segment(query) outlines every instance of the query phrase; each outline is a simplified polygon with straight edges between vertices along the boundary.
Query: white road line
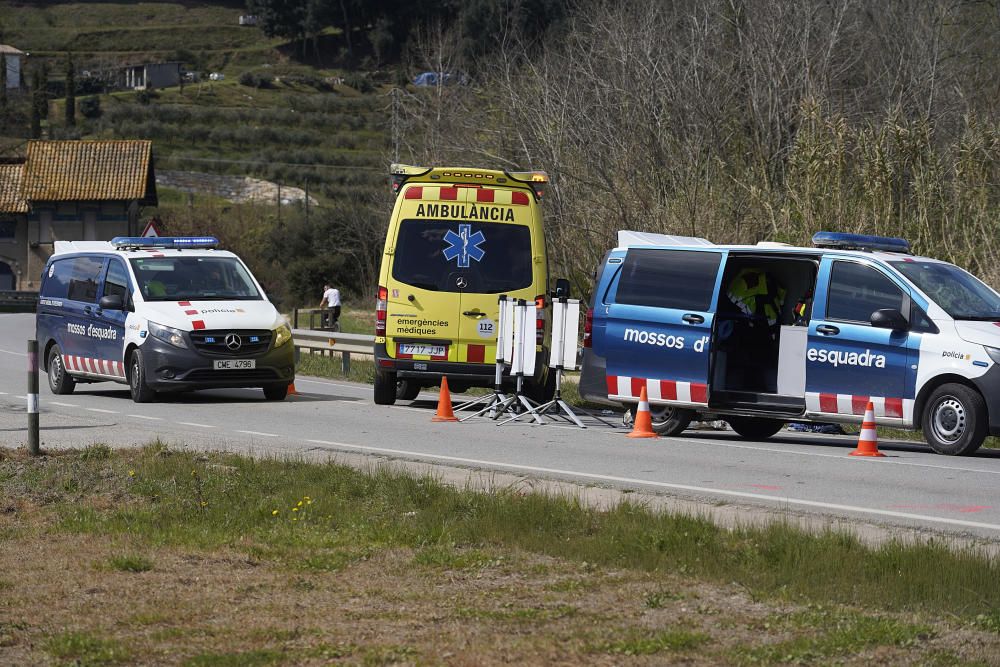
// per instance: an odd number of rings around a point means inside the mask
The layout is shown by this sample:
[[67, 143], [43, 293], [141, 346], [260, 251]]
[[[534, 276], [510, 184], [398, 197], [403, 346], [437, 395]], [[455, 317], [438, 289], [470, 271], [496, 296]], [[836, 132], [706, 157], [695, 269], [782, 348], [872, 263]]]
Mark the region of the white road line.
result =
[[162, 420], [162, 418], [142, 415], [131, 414], [127, 414], [126, 417], [137, 418], [135, 419], [152, 420]]
[[0, 392], [0, 395], [8, 395], [8, 393], [6, 392]]
[[209, 425], [197, 423], [189, 422], [176, 422], [179, 424], [184, 425], [201, 428], [217, 428], [213, 425]]
[[116, 411], [96, 408], [85, 408], [86, 410], [100, 413], [113, 414], [120, 414]]
[[277, 434], [268, 433], [252, 431], [242, 430], [237, 430], [236, 432], [250, 435], [254, 435], [264, 437], [279, 437], [279, 435]]
[[704, 439], [695, 439], [681, 438], [678, 442], [685, 445], [718, 447], [750, 450], [764, 452], [837, 459], [849, 463], [876, 463], [886, 465], [892, 465], [927, 468], [987, 474], [1000, 475], [1000, 470], [988, 470], [942, 465], [896, 460], [889, 457], [884, 458], [852, 457], [847, 454], [837, 454], [803, 451], [794, 449], [798, 444], [790, 445], [790, 449], [782, 449], [771, 447], [760, 447], [749, 445], [730, 443], [715, 442]]
[[64, 407], [71, 407], [75, 408], [79, 406], [77, 404], [73, 404], [55, 401], [48, 401], [50, 404], [59, 406]]
[[1000, 532], [1000, 524], [993, 524], [887, 510], [794, 498], [656, 481], [542, 467], [431, 454], [420, 452], [358, 445], [347, 443], [306, 440], [311, 443], [343, 448], [424, 459], [431, 459], [472, 465], [585, 478], [596, 480], [718, 495], [823, 509], [852, 512], [883, 517], [899, 518], [973, 528], [985, 529]]
[[11, 355], [23, 357], [28, 357], [27, 353], [23, 353], [6, 350], [0, 349], [0, 353], [3, 353]]
[[366, 385], [354, 385], [342, 384], [326, 381], [317, 380], [300, 377], [296, 377], [296, 382], [300, 382], [324, 385], [361, 391], [368, 393], [373, 392], [373, 388]]

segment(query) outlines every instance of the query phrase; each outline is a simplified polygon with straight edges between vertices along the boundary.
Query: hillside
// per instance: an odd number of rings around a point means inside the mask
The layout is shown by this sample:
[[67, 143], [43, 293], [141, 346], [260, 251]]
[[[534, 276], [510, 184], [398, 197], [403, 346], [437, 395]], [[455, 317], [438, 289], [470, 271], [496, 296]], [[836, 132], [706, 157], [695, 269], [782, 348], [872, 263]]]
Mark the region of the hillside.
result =
[[[164, 2], [30, 3], [1, 1], [0, 40], [30, 54], [24, 65], [26, 84], [37, 70], [48, 70], [48, 117], [42, 121], [43, 138], [140, 138], [153, 140], [157, 169], [251, 177], [306, 190], [314, 204], [308, 212], [300, 205], [277, 207], [259, 202], [239, 205], [239, 226], [229, 224], [235, 206], [211, 194], [211, 186], [194, 195], [160, 185], [160, 208], [143, 213], [158, 216], [172, 231], [214, 232], [249, 260], [279, 299], [303, 300], [326, 278], [340, 280], [349, 291], [362, 290], [359, 272], [336, 273], [345, 263], [323, 240], [345, 236], [335, 230], [340, 208], [375, 201], [383, 195], [388, 148], [388, 100], [381, 85], [391, 74], [312, 65], [301, 58], [302, 47], [266, 36], [257, 28], [238, 25], [243, 2]], [[108, 86], [109, 73], [128, 65], [177, 61], [192, 79], [181, 85], [137, 92]], [[0, 126], [0, 155], [18, 154], [30, 133], [29, 94], [12, 96], [12, 108]], [[305, 224], [306, 215], [316, 239], [308, 240], [290, 263], [275, 236], [280, 225]], [[66, 126], [64, 97], [68, 57], [73, 59], [78, 93], [76, 127]], [[338, 31], [330, 28], [314, 42], [310, 60], [315, 63], [320, 44], [328, 62], [338, 61]], [[383, 215], [370, 210], [354, 225], [379, 227]], [[312, 254], [329, 259], [327, 270]], [[296, 259], [308, 266], [296, 272]]]

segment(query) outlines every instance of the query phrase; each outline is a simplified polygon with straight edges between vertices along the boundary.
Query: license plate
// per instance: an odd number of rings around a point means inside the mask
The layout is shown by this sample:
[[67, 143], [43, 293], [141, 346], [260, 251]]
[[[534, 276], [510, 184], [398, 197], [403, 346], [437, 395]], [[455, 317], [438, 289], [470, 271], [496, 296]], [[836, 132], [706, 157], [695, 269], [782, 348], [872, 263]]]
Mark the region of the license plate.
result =
[[398, 350], [399, 354], [411, 355], [446, 356], [447, 346], [441, 345], [399, 343]]
[[236, 370], [255, 369], [255, 359], [227, 359], [225, 360], [213, 360], [213, 368], [216, 370]]

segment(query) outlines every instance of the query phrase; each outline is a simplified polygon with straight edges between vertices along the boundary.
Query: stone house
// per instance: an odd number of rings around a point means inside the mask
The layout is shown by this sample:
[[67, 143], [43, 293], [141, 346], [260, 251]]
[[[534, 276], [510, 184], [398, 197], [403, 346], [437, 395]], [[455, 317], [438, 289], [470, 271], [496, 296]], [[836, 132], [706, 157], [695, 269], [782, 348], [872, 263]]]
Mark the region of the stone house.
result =
[[156, 206], [157, 200], [151, 142], [144, 140], [116, 140], [112, 141], [29, 141], [25, 158], [0, 160], [0, 289], [38, 290], [41, 272], [57, 240], [109, 240], [115, 236], [138, 235], [141, 231], [139, 217], [143, 206]]

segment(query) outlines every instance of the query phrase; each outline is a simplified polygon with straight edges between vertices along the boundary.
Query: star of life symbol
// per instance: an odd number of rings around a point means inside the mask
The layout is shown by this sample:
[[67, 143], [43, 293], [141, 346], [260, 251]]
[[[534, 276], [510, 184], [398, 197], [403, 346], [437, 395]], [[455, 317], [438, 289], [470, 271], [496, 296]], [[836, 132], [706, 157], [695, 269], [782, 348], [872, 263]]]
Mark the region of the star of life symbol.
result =
[[470, 264], [470, 258], [478, 262], [484, 257], [486, 251], [478, 246], [486, 241], [482, 232], [478, 230], [475, 234], [471, 234], [471, 224], [460, 224], [458, 235], [449, 229], [443, 238], [449, 245], [443, 252], [445, 259], [449, 261], [457, 258], [457, 266], [461, 268], [468, 268]]

